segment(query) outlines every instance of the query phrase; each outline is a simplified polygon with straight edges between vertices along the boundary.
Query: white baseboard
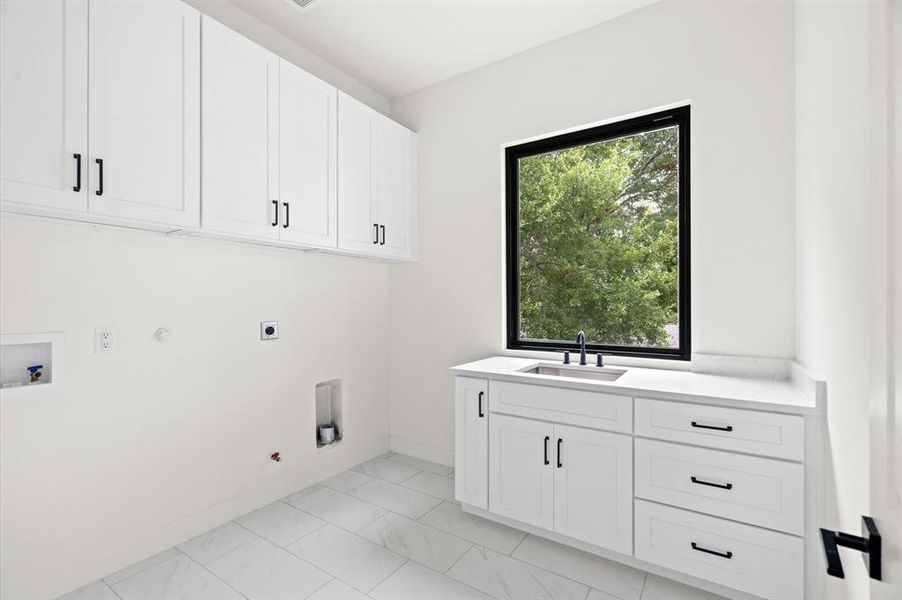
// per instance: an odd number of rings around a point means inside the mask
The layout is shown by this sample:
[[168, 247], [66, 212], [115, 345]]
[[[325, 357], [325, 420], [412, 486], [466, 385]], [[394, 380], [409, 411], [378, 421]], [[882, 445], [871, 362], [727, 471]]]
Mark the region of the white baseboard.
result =
[[394, 452], [408, 455], [440, 464], [450, 466], [454, 466], [454, 451], [453, 447], [442, 446], [418, 440], [403, 436], [392, 434], [390, 437], [390, 449]]

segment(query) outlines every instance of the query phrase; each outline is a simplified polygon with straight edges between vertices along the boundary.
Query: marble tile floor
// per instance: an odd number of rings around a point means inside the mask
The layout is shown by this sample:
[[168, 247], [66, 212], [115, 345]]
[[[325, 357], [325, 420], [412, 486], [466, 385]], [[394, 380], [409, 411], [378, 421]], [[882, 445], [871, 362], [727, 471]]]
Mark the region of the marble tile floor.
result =
[[388, 453], [253, 512], [64, 596], [61, 600], [459, 600], [468, 599], [529, 600], [718, 600], [713, 595], [465, 513], [453, 499], [453, 468], [394, 453]]

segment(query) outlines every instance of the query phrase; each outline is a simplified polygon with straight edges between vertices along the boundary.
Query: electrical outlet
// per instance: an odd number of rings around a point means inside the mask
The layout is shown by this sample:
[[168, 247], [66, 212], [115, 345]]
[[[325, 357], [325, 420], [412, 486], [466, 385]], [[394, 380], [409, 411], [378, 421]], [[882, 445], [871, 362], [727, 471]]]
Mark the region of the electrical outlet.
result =
[[261, 340], [271, 340], [278, 339], [279, 335], [278, 330], [278, 321], [269, 321], [265, 322], [261, 322], [260, 328], [261, 334]]
[[115, 349], [115, 330], [108, 328], [95, 328], [95, 353], [112, 353]]

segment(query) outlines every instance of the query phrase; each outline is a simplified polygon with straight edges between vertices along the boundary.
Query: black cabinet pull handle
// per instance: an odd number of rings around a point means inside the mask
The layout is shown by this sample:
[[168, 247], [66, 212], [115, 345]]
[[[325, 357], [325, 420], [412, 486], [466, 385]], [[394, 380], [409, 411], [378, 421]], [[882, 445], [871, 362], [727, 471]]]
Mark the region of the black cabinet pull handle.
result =
[[378, 244], [379, 242], [379, 225], [375, 223], [374, 222], [375, 238], [373, 242], [374, 244]]
[[81, 188], [81, 162], [82, 156], [80, 153], [76, 153], [73, 155], [76, 162], [76, 182], [73, 188], [73, 192], [80, 192]]
[[557, 468], [561, 468], [562, 467], [561, 452], [562, 442], [563, 442], [562, 438], [558, 438], [557, 443]]
[[717, 556], [722, 558], [731, 559], [734, 554], [730, 551], [724, 553], [712, 550], [699, 546], [695, 542], [691, 542], [691, 547], [693, 550]]
[[549, 456], [549, 445], [550, 437], [545, 435], [544, 442], [544, 465], [550, 465]]
[[721, 427], [721, 426], [706, 425], [697, 423], [696, 421], [692, 421], [691, 424], [692, 427], [706, 429], [722, 431], [730, 432], [733, 431], [733, 426], [729, 425]]
[[272, 200], [273, 210], [273, 220], [270, 224], [274, 227], [278, 226], [279, 216], [279, 208], [277, 200]]
[[380, 245], [385, 245], [386, 241], [385, 234], [386, 229], [384, 225], [380, 225], [381, 232], [382, 236], [382, 241], [381, 239]]
[[483, 419], [485, 415], [483, 409], [483, 403], [484, 393], [485, 392], [481, 391], [478, 394], [478, 416]]
[[104, 172], [103, 165], [103, 159], [98, 158], [94, 160], [98, 166], [99, 178], [98, 184], [98, 188], [95, 193], [95, 194], [99, 196], [103, 195]]
[[285, 211], [285, 217], [284, 222], [282, 226], [284, 228], [288, 228], [289, 226], [290, 213], [289, 212], [289, 204], [290, 203], [286, 202], [281, 203], [283, 204]]
[[707, 486], [728, 490], [732, 490], [733, 484], [731, 483], [721, 484], [702, 480], [698, 479], [694, 476], [691, 476], [691, 483]]

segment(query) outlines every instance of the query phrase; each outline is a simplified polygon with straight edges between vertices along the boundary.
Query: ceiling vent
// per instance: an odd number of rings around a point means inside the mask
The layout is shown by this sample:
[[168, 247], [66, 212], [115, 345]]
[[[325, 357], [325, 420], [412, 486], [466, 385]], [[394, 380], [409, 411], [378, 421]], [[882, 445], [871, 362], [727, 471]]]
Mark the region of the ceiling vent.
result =
[[292, 0], [295, 4], [301, 8], [306, 8], [310, 6], [316, 0]]

